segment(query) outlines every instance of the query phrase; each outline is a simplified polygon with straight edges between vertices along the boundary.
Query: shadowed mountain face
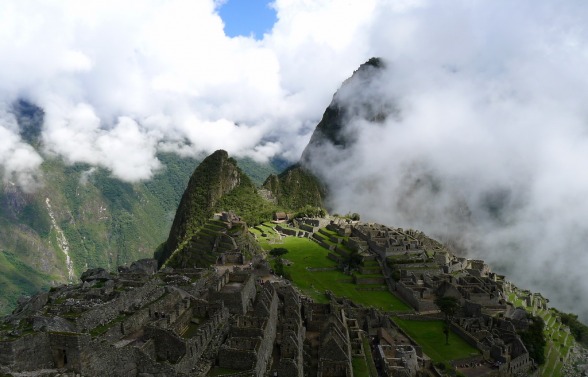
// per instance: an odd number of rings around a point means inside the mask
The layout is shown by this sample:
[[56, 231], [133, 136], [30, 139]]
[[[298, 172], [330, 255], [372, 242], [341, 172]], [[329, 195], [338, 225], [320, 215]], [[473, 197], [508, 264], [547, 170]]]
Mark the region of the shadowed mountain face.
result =
[[15, 102], [12, 107], [12, 111], [16, 118], [19, 128], [19, 134], [24, 141], [32, 145], [35, 145], [39, 143], [45, 114], [43, 110], [34, 104], [22, 99]]
[[[369, 88], [372, 82], [377, 80], [385, 68], [384, 62], [378, 58], [372, 58], [358, 68], [350, 78], [346, 80], [335, 94], [331, 103], [325, 111], [301, 157], [301, 164], [305, 166], [312, 165], [314, 160], [322, 157], [321, 149], [330, 146], [341, 149], [351, 147], [355, 141], [354, 135], [347, 130], [345, 125], [352, 117], [363, 116], [369, 121], [382, 121], [395, 112], [393, 106], [379, 99], [376, 92], [372, 94]], [[366, 96], [349, 102], [349, 98], [360, 93]]]
[[219, 150], [204, 159], [194, 172], [182, 197], [167, 240], [156, 252], [156, 257], [162, 265], [173, 253], [180, 254], [185, 247], [187, 253], [194, 248], [189, 241], [196, 235], [212, 216], [215, 212], [234, 211], [247, 223], [254, 224], [264, 221], [271, 220], [273, 213], [281, 209], [276, 204], [260, 196], [257, 188], [249, 178], [237, 165], [237, 161], [229, 156], [225, 150]]
[[[346, 125], [350, 118], [357, 117], [365, 117], [367, 121], [380, 122], [391, 116], [398, 116], [398, 112], [395, 106], [382, 100], [377, 93], [372, 93], [368, 88], [374, 80], [378, 80], [379, 76], [385, 68], [384, 62], [378, 58], [372, 58], [358, 68], [351, 77], [344, 82], [325, 111], [301, 157], [299, 164], [294, 165], [279, 175], [270, 175], [262, 186], [271, 191], [279, 205], [291, 208], [299, 208], [305, 205], [317, 207], [324, 207], [326, 197], [328, 193], [328, 181], [321, 178], [321, 169], [329, 165], [330, 151], [333, 149], [341, 151], [352, 147], [356, 139], [356, 135], [347, 129]], [[354, 93], [365, 93], [366, 97], [359, 101], [350, 100]]]
[[196, 232], [213, 214], [215, 208], [222, 197], [241, 185], [246, 189], [255, 190], [254, 186], [249, 179], [239, 168], [235, 160], [229, 157], [227, 152], [223, 150], [218, 150], [203, 160], [193, 173], [181, 200], [174, 219], [166, 245], [167, 254], [175, 250], [182, 241]]
[[[24, 192], [16, 184], [6, 180], [0, 187], [0, 315], [10, 313], [21, 295], [29, 295], [51, 286], [68, 282], [71, 270], [75, 281], [79, 274], [87, 268], [101, 267], [107, 269], [141, 258], [152, 256], [155, 249], [167, 238], [177, 208], [191, 175], [201, 159], [180, 157], [170, 152], [157, 155], [164, 168], [150, 180], [131, 184], [112, 177], [108, 171], [85, 164], [68, 165], [64, 161], [47, 157], [41, 166], [40, 174], [42, 185], [32, 192]], [[42, 110], [27, 103], [13, 107], [24, 107], [26, 111], [18, 113], [17, 119], [28, 119], [19, 126], [23, 135], [29, 135], [30, 143], [40, 143], [38, 132], [41, 128]], [[269, 164], [264, 165], [245, 159], [238, 161], [247, 173], [254, 172], [258, 183], [277, 170]], [[244, 196], [254, 196], [255, 187], [248, 185], [248, 189], [239, 191]], [[64, 250], [68, 252], [69, 259], [68, 263]]]

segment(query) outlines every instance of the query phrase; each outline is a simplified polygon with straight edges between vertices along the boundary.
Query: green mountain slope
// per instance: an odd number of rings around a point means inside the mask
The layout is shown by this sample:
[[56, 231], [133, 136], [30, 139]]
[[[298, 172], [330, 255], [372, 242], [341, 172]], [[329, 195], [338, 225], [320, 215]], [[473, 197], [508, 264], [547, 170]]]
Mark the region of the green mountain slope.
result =
[[319, 180], [311, 173], [306, 169], [299, 165], [295, 165], [278, 175], [272, 174], [265, 181], [263, 187], [271, 192], [279, 205], [286, 208], [293, 209], [301, 208], [307, 205], [315, 207], [324, 207], [325, 189]]
[[[9, 313], [16, 303], [18, 297], [52, 285], [69, 282], [69, 273], [63, 248], [65, 240], [71, 262], [70, 266], [75, 278], [87, 268], [100, 267], [111, 269], [118, 265], [153, 255], [154, 250], [167, 238], [179, 203], [192, 173], [202, 159], [196, 158], [183, 158], [171, 153], [162, 153], [158, 156], [164, 168], [149, 181], [130, 184], [111, 177], [108, 171], [85, 164], [67, 165], [59, 159], [46, 159], [42, 166], [43, 187], [30, 195], [9, 182], [0, 187], [0, 249], [10, 257], [0, 258], [0, 315]], [[242, 159], [237, 162], [258, 176], [262, 174], [277, 172], [271, 163], [259, 164], [249, 159]], [[35, 127], [31, 124], [28, 129], [33, 141]], [[251, 182], [248, 190], [253, 193], [256, 189]], [[248, 191], [236, 192], [245, 196]]]
[[253, 224], [271, 219], [272, 213], [280, 209], [259, 195], [256, 187], [251, 180], [239, 167], [236, 160], [230, 157], [226, 151], [219, 150], [204, 159], [191, 176], [178, 208], [166, 243], [160, 247], [157, 253], [157, 258], [162, 264], [173, 253], [184, 246], [183, 242], [194, 236], [215, 212], [226, 211], [235, 211], [247, 222]]

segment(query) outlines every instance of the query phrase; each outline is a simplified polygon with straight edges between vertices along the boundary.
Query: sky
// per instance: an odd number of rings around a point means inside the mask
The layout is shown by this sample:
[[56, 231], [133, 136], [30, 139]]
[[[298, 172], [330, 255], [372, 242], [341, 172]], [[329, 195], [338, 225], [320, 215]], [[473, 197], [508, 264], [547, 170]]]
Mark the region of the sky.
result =
[[276, 13], [268, 0], [229, 0], [218, 6], [218, 12], [224, 24], [224, 31], [227, 36], [232, 37], [243, 36], [248, 37], [252, 36], [256, 39], [262, 39], [264, 34], [270, 32], [276, 21]]
[[[340, 103], [373, 102], [386, 109], [396, 109], [397, 114], [377, 124], [366, 120], [360, 112], [349, 118], [345, 131], [356, 140], [352, 148], [344, 152], [325, 146], [314, 165], [332, 189], [331, 208], [339, 213], [358, 212], [367, 219], [402, 227], [414, 227], [459, 245], [469, 257], [487, 260], [521, 286], [546, 293], [554, 305], [588, 315], [587, 254], [588, 177], [584, 171], [588, 158], [588, 5], [582, 0], [497, 0], [493, 1], [469, 0], [277, 0], [271, 4], [276, 19], [257, 28], [238, 28], [225, 12], [240, 1], [186, 0], [85, 0], [37, 1], [7, 0], [0, 2], [0, 172], [4, 184], [15, 184], [30, 192], [43, 182], [38, 168], [45, 159], [58, 157], [69, 163], [83, 162], [109, 170], [117, 178], [130, 182], [150, 179], [163, 168], [156, 154], [165, 150], [184, 155], [207, 154], [221, 148], [236, 156], [247, 156], [262, 162], [274, 157], [297, 161], [334, 93], [359, 65], [376, 55], [386, 60], [387, 68], [378, 80], [344, 90], [334, 99]], [[35, 149], [21, 138], [12, 105], [20, 98], [44, 108], [45, 116], [40, 143]], [[255, 19], [236, 8], [237, 20]]]

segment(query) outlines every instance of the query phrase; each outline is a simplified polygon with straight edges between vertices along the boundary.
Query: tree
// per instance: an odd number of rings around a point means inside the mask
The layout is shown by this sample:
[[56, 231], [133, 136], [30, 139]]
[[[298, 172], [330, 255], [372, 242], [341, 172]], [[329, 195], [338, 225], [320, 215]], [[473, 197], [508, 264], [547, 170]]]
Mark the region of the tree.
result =
[[439, 309], [445, 316], [445, 323], [443, 332], [444, 332], [446, 339], [446, 345], [449, 344], [448, 340], [449, 334], [449, 327], [451, 320], [459, 308], [460, 306], [458, 299], [454, 297], [450, 296], [442, 296], [436, 298], [434, 302]]
[[542, 318], [538, 316], [532, 316], [531, 314], [527, 314], [527, 318], [529, 319], [529, 325], [527, 329], [523, 331], [517, 331], [528, 351], [530, 356], [537, 364], [541, 365], [545, 363], [545, 352], [546, 341], [544, 333], [544, 322]]
[[275, 257], [278, 257], [283, 255], [289, 252], [288, 251], [288, 250], [284, 248], [272, 248], [274, 249], [270, 250], [269, 254]]
[[362, 259], [361, 255], [356, 251], [352, 251], [352, 252], [345, 256], [343, 256], [340, 264], [340, 268], [344, 271], [351, 271], [356, 269], [361, 265]]

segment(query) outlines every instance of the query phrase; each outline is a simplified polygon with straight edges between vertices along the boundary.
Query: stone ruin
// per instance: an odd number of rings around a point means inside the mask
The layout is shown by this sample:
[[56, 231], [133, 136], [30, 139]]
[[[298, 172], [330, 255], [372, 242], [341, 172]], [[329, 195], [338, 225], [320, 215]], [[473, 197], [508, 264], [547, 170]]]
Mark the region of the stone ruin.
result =
[[353, 376], [352, 359], [356, 357], [365, 358], [364, 341], [370, 334], [386, 345], [411, 345], [405, 337], [399, 343], [388, 336], [389, 343], [376, 334], [397, 332], [390, 321], [379, 312], [336, 301], [326, 304], [317, 304], [302, 296], [290, 284], [282, 282], [268, 283], [258, 278], [255, 270], [231, 271], [218, 271], [214, 268], [164, 268], [158, 271], [156, 260], [140, 260], [127, 267], [120, 267], [117, 273], [96, 269], [85, 271], [79, 284], [56, 287], [22, 302], [13, 313], [2, 320], [0, 327], [0, 375], [18, 373], [22, 375], [57, 376], [207, 376], [221, 369], [225, 376], [284, 376], [288, 377], [321, 376], [326, 377]]
[[[421, 314], [420, 319], [432, 314], [434, 319], [438, 309], [434, 302], [437, 297], [446, 296], [456, 297], [461, 306], [461, 310], [451, 324], [452, 330], [481, 352], [484, 359], [492, 361], [496, 367], [496, 375], [511, 376], [537, 373], [538, 369], [514, 328], [514, 324], [520, 322], [512, 313], [518, 312], [505, 299], [510, 289], [510, 284], [501, 276], [491, 272], [489, 266], [480, 260], [471, 260], [453, 255], [438, 244], [418, 232], [392, 228], [377, 224], [353, 223], [343, 220], [331, 221], [329, 229], [347, 238], [346, 246], [364, 254], [376, 256], [379, 260], [391, 291]], [[408, 375], [409, 367], [412, 353], [403, 353], [407, 348], [389, 347], [379, 347], [377, 353], [383, 370], [388, 370], [390, 375]], [[526, 305], [535, 309], [546, 309], [546, 300], [529, 292], [524, 300]], [[405, 355], [399, 358], [395, 355]]]
[[[164, 268], [159, 271], [155, 260], [142, 260], [118, 269], [117, 274], [96, 268], [86, 271], [77, 285], [55, 287], [20, 303], [13, 313], [0, 321], [0, 375], [17, 373], [44, 376], [70, 375], [99, 376], [206, 376], [220, 373], [224, 376], [353, 377], [353, 361], [359, 358], [378, 370], [380, 375], [413, 377], [435, 372], [433, 364], [416, 343], [395, 325], [388, 314], [331, 296], [328, 304], [316, 303], [303, 296], [287, 282], [266, 282], [259, 277], [266, 273], [253, 267], [233, 270], [214, 268]], [[495, 362], [494, 375], [513, 376], [538, 370], [515, 330], [525, 325], [525, 316], [503, 299], [510, 284], [494, 273], [481, 261], [458, 258], [443, 250], [430, 251], [414, 232], [358, 222], [330, 222], [329, 229], [347, 237], [345, 247], [357, 246], [365, 258], [377, 259], [388, 287], [418, 312], [417, 319], [439, 318], [433, 299], [439, 296], [454, 296], [461, 302], [461, 310], [451, 323], [452, 330], [481, 352], [480, 358]], [[546, 299], [529, 293], [527, 303], [531, 308], [546, 307]], [[402, 264], [387, 263], [400, 257]]]

